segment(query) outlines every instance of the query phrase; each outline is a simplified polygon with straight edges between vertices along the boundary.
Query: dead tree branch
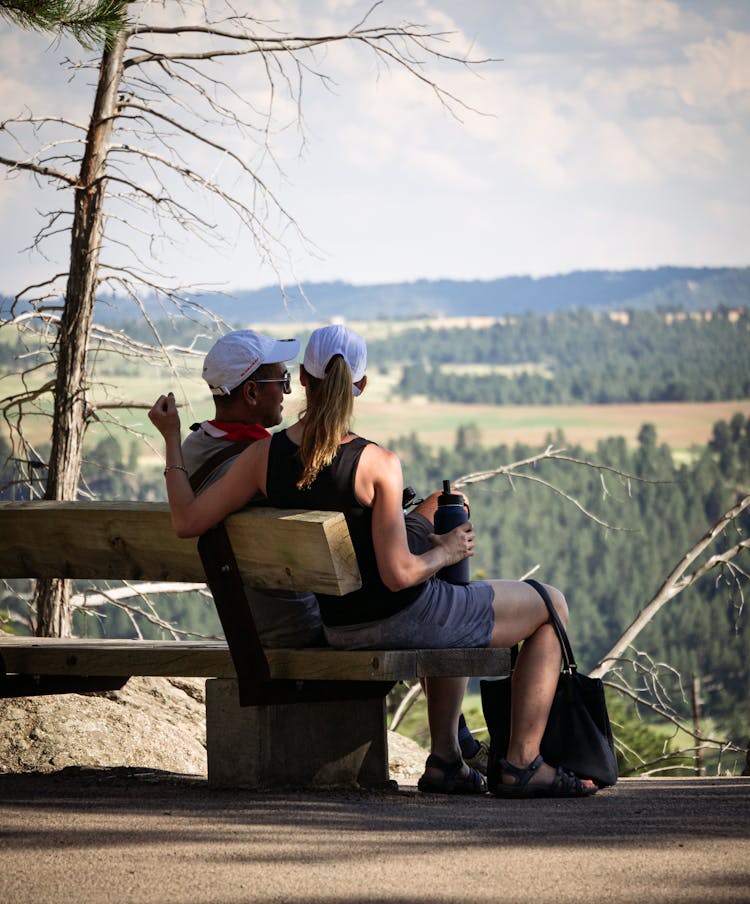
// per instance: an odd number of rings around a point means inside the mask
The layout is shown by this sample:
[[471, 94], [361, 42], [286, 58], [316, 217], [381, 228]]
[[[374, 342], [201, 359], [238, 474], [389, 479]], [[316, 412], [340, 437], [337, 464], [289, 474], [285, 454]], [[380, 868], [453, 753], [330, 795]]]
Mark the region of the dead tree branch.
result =
[[[566, 450], [556, 448], [551, 443], [541, 452], [527, 458], [494, 468], [463, 475], [452, 481], [452, 486], [455, 490], [500, 476], [505, 477], [513, 488], [513, 482], [515, 478], [539, 484], [564, 499], [580, 511], [583, 515], [601, 526], [611, 530], [626, 531], [631, 529], [609, 523], [584, 507], [581, 502], [552, 483], [536, 475], [524, 473], [523, 469], [535, 466], [544, 461], [556, 461], [567, 462], [597, 471], [601, 474], [610, 473], [622, 479], [627, 483], [629, 492], [630, 483], [634, 481], [651, 484], [664, 482], [629, 474], [613, 467], [601, 464], [585, 459], [580, 459], [563, 454]], [[603, 493], [609, 496], [609, 491], [603, 483]]]
[[700, 578], [715, 568], [723, 564], [730, 564], [739, 553], [750, 548], [750, 540], [743, 540], [721, 553], [713, 555], [691, 573], [687, 571], [725, 529], [739, 517], [750, 505], [750, 495], [746, 495], [736, 504], [721, 516], [718, 520], [693, 546], [672, 570], [657, 591], [653, 598], [640, 612], [614, 645], [590, 673], [594, 677], [601, 677], [606, 674], [632, 644], [637, 636], [663, 606]]

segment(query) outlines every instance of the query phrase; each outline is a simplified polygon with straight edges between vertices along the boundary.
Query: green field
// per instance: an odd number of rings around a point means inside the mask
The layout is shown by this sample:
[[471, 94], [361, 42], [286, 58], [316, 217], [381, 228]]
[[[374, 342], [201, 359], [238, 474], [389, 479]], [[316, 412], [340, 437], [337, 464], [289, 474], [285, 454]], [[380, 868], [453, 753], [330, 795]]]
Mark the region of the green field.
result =
[[551, 433], [561, 430], [567, 441], [592, 449], [600, 438], [622, 435], [630, 445], [635, 445], [641, 425], [645, 423], [656, 424], [659, 441], [667, 443], [677, 452], [685, 452], [695, 445], [703, 445], [710, 439], [713, 425], [718, 420], [729, 420], [737, 412], [750, 417], [750, 401], [703, 403], [658, 403], [618, 405], [546, 406], [474, 406], [426, 402], [372, 403], [368, 406], [363, 397], [358, 411], [355, 428], [361, 433], [378, 441], [415, 432], [422, 442], [432, 445], [453, 445], [457, 427], [471, 423], [478, 425], [483, 445], [521, 442], [540, 447]]

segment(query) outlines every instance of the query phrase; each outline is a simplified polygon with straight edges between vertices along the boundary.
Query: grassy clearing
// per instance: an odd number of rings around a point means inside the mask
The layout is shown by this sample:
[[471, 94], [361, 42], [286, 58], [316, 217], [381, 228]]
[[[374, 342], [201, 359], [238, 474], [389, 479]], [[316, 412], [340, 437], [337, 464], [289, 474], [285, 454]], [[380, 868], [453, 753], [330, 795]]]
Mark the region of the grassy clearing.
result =
[[[456, 317], [420, 317], [408, 319], [359, 321], [355, 320], [346, 320], [346, 325], [363, 335], [368, 342], [382, 339], [412, 330], [443, 329], [484, 329], [496, 323], [508, 323], [516, 318], [489, 316], [458, 316]], [[271, 323], [254, 323], [252, 328], [279, 338], [290, 335], [290, 328], [287, 324]], [[299, 335], [312, 330], [322, 325], [320, 321], [294, 322], [293, 335]]]
[[414, 432], [422, 442], [435, 446], [453, 446], [457, 428], [462, 425], [477, 424], [483, 443], [487, 445], [521, 442], [540, 447], [560, 429], [568, 441], [592, 450], [600, 439], [612, 436], [624, 436], [628, 445], [635, 446], [640, 428], [645, 423], [656, 424], [659, 442], [667, 443], [676, 453], [685, 454], [692, 446], [705, 444], [710, 438], [713, 424], [720, 419], [729, 420], [737, 411], [750, 418], [750, 400], [704, 403], [657, 403], [617, 405], [556, 406], [475, 406], [412, 400], [408, 402], [388, 402], [368, 401], [364, 395], [356, 412], [355, 430], [381, 443]]
[[483, 377], [497, 375], [511, 377], [515, 377], [525, 374], [532, 376], [539, 376], [550, 380], [554, 378], [554, 373], [548, 366], [534, 363], [525, 363], [509, 365], [497, 364], [478, 363], [474, 364], [442, 364], [440, 368], [442, 372], [458, 376]]

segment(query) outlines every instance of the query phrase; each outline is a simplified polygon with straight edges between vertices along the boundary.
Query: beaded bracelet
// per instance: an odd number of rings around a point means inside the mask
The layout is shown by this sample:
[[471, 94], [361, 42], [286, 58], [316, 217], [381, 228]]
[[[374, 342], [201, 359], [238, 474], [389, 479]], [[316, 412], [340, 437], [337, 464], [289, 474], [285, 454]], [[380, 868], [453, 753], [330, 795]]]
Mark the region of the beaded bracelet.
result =
[[184, 466], [175, 465], [165, 467], [164, 472], [163, 471], [165, 478], [169, 471], [174, 470], [182, 470], [187, 476], [188, 472]]

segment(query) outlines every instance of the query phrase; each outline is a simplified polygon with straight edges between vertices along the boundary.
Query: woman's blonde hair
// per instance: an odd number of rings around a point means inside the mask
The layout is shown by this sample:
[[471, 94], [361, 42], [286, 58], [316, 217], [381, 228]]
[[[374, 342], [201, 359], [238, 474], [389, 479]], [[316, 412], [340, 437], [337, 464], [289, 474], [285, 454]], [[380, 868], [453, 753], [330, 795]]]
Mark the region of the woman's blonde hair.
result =
[[319, 379], [308, 373], [307, 394], [308, 403], [304, 413], [304, 430], [299, 451], [303, 469], [302, 475], [297, 484], [298, 490], [311, 486], [321, 469], [332, 463], [342, 439], [349, 431], [353, 409], [352, 371], [342, 355], [335, 355], [327, 365], [324, 377]]

